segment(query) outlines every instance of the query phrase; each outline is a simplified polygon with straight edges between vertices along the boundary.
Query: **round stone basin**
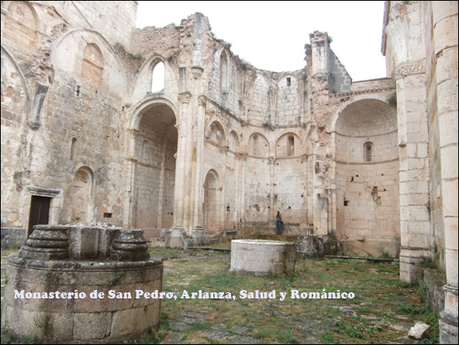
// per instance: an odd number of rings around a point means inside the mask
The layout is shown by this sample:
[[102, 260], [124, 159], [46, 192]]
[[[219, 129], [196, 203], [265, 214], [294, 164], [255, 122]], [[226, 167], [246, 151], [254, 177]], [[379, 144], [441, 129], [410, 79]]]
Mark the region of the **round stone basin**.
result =
[[230, 271], [241, 274], [252, 274], [265, 276], [272, 274], [277, 274], [293, 272], [295, 268], [295, 256], [296, 246], [294, 242], [288, 242], [269, 240], [258, 240], [241, 239], [237, 240], [232, 240], [231, 247], [231, 266]]

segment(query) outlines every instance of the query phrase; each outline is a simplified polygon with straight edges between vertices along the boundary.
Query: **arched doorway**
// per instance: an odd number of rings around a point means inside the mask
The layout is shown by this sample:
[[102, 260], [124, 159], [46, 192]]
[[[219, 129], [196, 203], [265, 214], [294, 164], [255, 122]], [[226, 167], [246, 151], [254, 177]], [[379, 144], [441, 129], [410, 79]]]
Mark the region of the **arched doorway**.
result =
[[136, 161], [134, 185], [133, 210], [133, 225], [147, 232], [147, 236], [160, 237], [160, 229], [167, 229], [173, 226], [174, 195], [175, 181], [175, 155], [177, 151], [177, 129], [175, 128], [176, 120], [174, 112], [168, 105], [161, 103], [155, 103], [141, 110], [138, 131], [135, 141], [135, 153]]
[[205, 180], [204, 187], [204, 202], [203, 206], [204, 224], [204, 230], [208, 233], [212, 235], [217, 233], [221, 230], [222, 224], [221, 206], [220, 199], [220, 184], [219, 177], [216, 171], [210, 170], [207, 175]]

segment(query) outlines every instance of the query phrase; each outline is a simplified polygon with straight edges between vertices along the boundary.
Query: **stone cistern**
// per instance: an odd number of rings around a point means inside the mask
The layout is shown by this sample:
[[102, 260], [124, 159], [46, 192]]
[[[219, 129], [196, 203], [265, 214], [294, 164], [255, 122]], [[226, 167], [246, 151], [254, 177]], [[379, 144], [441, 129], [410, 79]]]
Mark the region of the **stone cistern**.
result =
[[295, 269], [295, 256], [296, 246], [294, 242], [288, 242], [269, 240], [258, 240], [240, 239], [231, 241], [231, 266], [230, 271], [241, 274], [252, 274], [264, 276], [272, 274], [279, 274], [293, 272]]
[[2, 331], [16, 338], [28, 338], [54, 343], [103, 343], [116, 342], [143, 335], [151, 327], [158, 327], [160, 319], [160, 299], [136, 298], [136, 290], [162, 292], [163, 263], [160, 258], [150, 259], [147, 246], [141, 229], [125, 229], [107, 226], [94, 226], [36, 225], [25, 245], [18, 252], [8, 256], [7, 281], [4, 292], [2, 316]]

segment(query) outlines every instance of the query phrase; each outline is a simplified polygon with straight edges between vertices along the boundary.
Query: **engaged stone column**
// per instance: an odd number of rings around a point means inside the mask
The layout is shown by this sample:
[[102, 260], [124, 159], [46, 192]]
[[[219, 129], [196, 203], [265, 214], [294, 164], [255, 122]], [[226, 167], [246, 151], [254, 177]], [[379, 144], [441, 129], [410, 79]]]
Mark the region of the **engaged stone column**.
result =
[[185, 190], [186, 168], [186, 156], [187, 148], [186, 150], [187, 141], [186, 134], [189, 114], [189, 110], [188, 108], [191, 97], [191, 95], [188, 91], [179, 95], [180, 107], [180, 124], [176, 125], [178, 133], [178, 148], [176, 162], [176, 171], [174, 199], [174, 229], [184, 230], [184, 208]]
[[403, 62], [396, 68], [397, 88], [398, 140], [399, 146], [400, 205], [400, 226], [401, 236], [400, 275], [401, 281], [412, 284], [416, 282], [416, 270], [421, 260], [425, 257], [431, 257], [431, 241], [429, 205], [429, 169], [428, 146], [428, 121], [426, 107], [426, 94], [425, 85], [426, 81], [424, 65], [424, 61]]
[[204, 121], [207, 102], [207, 98], [201, 95], [198, 99], [197, 125], [196, 148], [193, 154], [192, 161], [195, 169], [194, 188], [193, 222], [193, 231], [203, 231], [203, 212], [202, 208], [203, 192], [203, 185], [202, 170], [204, 146]]
[[[454, 1], [432, 2], [433, 21], [432, 25], [434, 32], [434, 51], [436, 60], [435, 77], [436, 87], [435, 92], [437, 96], [436, 105], [437, 109], [441, 170], [441, 197], [443, 212], [443, 217], [445, 252], [445, 262], [447, 283], [444, 287], [445, 297], [445, 303], [439, 323], [440, 329], [440, 343], [447, 343], [454, 344], [458, 342], [458, 209], [457, 205], [458, 185], [458, 91], [457, 87], [458, 83], [457, 58], [458, 54], [458, 36], [457, 32], [458, 14], [458, 3]], [[452, 42], [457, 42], [453, 46]]]

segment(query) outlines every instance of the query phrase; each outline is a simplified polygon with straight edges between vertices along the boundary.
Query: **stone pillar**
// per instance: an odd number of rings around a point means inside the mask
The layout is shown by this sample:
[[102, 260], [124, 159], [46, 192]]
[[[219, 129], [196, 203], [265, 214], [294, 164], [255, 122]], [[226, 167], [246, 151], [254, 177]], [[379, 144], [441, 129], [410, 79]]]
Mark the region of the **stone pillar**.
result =
[[186, 132], [188, 121], [189, 113], [188, 109], [191, 95], [188, 91], [179, 95], [180, 107], [180, 124], [176, 125], [178, 133], [178, 148], [176, 162], [176, 170], [174, 198], [174, 229], [184, 230], [184, 208], [186, 173], [186, 147], [187, 143]]
[[440, 328], [440, 343], [448, 343], [453, 344], [458, 342], [458, 209], [457, 205], [458, 185], [458, 74], [457, 66], [458, 50], [458, 35], [457, 31], [458, 19], [458, 3], [454, 1], [441, 2], [431, 1], [434, 39], [434, 55], [436, 59], [435, 77], [437, 101], [437, 113], [438, 119], [441, 168], [441, 189], [445, 243], [445, 262], [447, 283], [444, 287], [445, 295], [445, 305], [439, 322]]
[[274, 157], [269, 157], [268, 161], [269, 165], [270, 173], [270, 194], [271, 196], [270, 201], [270, 205], [269, 220], [274, 220], [275, 216], [276, 215], [278, 210], [276, 209], [275, 208], [274, 202], [275, 198], [274, 196], [275, 188], [274, 190], [275, 173], [275, 169], [276, 158]]
[[186, 93], [179, 96], [184, 104], [186, 102], [188, 110], [186, 116], [188, 117], [181, 120], [182, 125], [187, 126], [183, 128], [185, 139], [185, 153], [184, 157], [185, 163], [184, 167], [183, 204], [183, 220], [182, 224], [187, 234], [191, 235], [191, 230], [193, 221], [192, 218], [192, 205], [194, 200], [193, 193], [194, 188], [193, 171], [193, 165], [192, 158], [195, 145], [195, 133], [193, 133], [193, 122], [195, 121], [194, 106], [193, 99], [189, 93]]
[[313, 32], [315, 33], [310, 34], [310, 38], [312, 54], [312, 75], [313, 77], [319, 74], [328, 74], [329, 46], [327, 33], [323, 33], [318, 31]]
[[429, 169], [428, 146], [428, 120], [426, 108], [426, 97], [424, 60], [400, 63], [396, 69], [398, 132], [399, 155], [400, 197], [400, 226], [401, 236], [400, 275], [401, 281], [412, 284], [416, 282], [416, 269], [422, 258], [431, 256], [431, 239], [429, 206]]
[[204, 128], [207, 99], [206, 97], [202, 95], [198, 97], [197, 125], [196, 136], [196, 146], [193, 152], [193, 163], [195, 172], [194, 175], [194, 193], [193, 216], [193, 231], [203, 231], [203, 183], [202, 171], [204, 148], [204, 134], [205, 128]]
[[247, 160], [248, 156], [247, 153], [237, 153], [236, 158], [238, 162], [238, 167], [239, 195], [238, 193], [239, 198], [238, 211], [239, 209], [238, 223], [245, 222], [245, 213], [246, 215], [245, 206], [245, 200], [246, 202], [245, 194], [246, 184], [245, 184]]
[[134, 226], [135, 219], [134, 214], [135, 190], [135, 183], [136, 163], [137, 163], [135, 151], [136, 143], [136, 138], [140, 130], [134, 129], [128, 129], [128, 150], [127, 155], [125, 160], [126, 174], [126, 201], [124, 210], [123, 221], [123, 226], [128, 227]]

